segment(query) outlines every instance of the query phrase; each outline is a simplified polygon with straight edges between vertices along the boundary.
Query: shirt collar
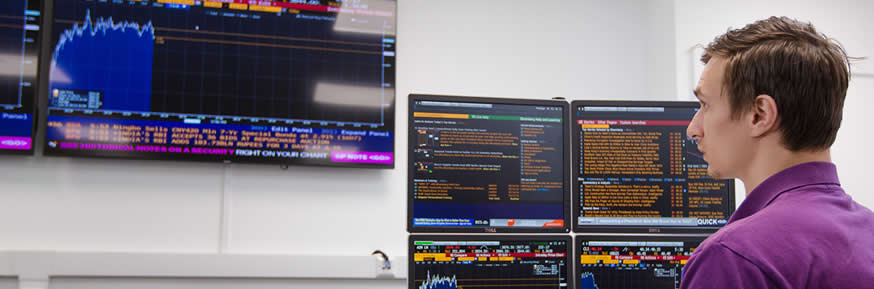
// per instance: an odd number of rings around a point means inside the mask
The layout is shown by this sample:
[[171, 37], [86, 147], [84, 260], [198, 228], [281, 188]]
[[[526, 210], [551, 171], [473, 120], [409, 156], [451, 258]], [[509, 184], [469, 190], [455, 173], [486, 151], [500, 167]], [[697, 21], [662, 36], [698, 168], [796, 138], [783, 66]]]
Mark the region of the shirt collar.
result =
[[746, 198], [737, 210], [731, 217], [728, 222], [729, 224], [749, 216], [759, 211], [768, 205], [781, 194], [803, 186], [818, 184], [831, 184], [840, 185], [837, 174], [836, 167], [833, 163], [827, 162], [809, 162], [796, 165], [785, 169], [769, 177], [749, 193]]

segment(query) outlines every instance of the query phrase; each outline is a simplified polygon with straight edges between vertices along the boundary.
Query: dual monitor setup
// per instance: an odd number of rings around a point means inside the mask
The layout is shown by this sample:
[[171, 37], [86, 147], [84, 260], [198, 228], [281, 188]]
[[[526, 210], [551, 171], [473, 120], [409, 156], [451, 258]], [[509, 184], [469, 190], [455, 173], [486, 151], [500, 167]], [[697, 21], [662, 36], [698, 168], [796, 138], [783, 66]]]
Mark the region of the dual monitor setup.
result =
[[707, 166], [694, 140], [687, 137], [686, 129], [699, 107], [695, 102], [593, 101], [534, 100], [425, 95], [413, 95], [409, 97], [408, 194], [409, 267], [409, 289], [464, 288], [678, 288], [684, 266], [697, 246], [710, 234], [723, 227], [734, 210], [734, 185], [732, 180], [714, 180], [707, 176]]

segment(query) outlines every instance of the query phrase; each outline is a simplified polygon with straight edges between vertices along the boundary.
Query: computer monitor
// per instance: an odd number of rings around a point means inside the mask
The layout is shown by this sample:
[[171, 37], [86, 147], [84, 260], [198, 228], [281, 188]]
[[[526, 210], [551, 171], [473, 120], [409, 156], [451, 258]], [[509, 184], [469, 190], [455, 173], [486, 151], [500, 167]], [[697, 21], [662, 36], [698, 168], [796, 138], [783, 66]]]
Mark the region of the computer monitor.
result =
[[646, 232], [703, 233], [712, 232], [723, 226], [734, 211], [734, 182], [730, 180], [714, 180], [707, 176], [708, 165], [702, 158], [694, 139], [687, 137], [686, 130], [700, 104], [694, 102], [585, 101], [584, 101], [573, 101], [573, 126], [574, 226], [575, 232]]
[[0, 56], [2, 56], [0, 68], [0, 154], [32, 154], [35, 111], [35, 99], [39, 58], [39, 47], [41, 8], [42, 0], [7, 0], [0, 8]]
[[541, 235], [537, 236], [491, 236], [476, 235], [454, 236], [443, 235], [437, 236], [411, 235], [409, 246], [409, 272], [408, 279], [409, 289], [499, 288], [573, 288], [573, 278], [569, 278], [571, 274], [571, 237], [566, 235], [558, 236]]
[[663, 289], [679, 289], [684, 266], [696, 248], [705, 240], [706, 236], [688, 237], [642, 236], [633, 237], [627, 236], [579, 236], [575, 236], [576, 250], [575, 260], [576, 268], [576, 280], [578, 289], [636, 289], [640, 288]]
[[568, 123], [567, 119], [568, 103], [564, 101], [422, 95], [410, 95], [409, 107], [408, 212], [408, 231], [413, 232], [451, 231], [456, 232], [569, 232], [569, 204], [567, 145]]
[[45, 155], [122, 157], [128, 158], [246, 162], [384, 168], [394, 166], [395, 43], [396, 2], [391, 0], [331, 1], [245, 1], [157, 0], [123, 1], [55, 0], [48, 93], [48, 116]]

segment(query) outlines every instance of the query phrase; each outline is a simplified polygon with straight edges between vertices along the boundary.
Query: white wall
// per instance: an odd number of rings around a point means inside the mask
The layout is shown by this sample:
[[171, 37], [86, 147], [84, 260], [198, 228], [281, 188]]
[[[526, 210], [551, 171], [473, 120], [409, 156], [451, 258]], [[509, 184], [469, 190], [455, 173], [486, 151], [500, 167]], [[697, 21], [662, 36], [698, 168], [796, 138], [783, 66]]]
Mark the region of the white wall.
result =
[[[874, 10], [874, 2], [861, 0], [842, 0], [825, 3], [821, 1], [803, 0], [756, 1], [752, 0], [732, 1], [710, 1], [676, 0], [675, 4], [676, 66], [677, 70], [676, 87], [679, 96], [690, 96], [697, 80], [696, 71], [693, 67], [699, 60], [690, 53], [690, 48], [698, 44], [705, 45], [718, 35], [727, 31], [729, 27], [739, 28], [749, 23], [772, 16], [785, 16], [813, 23], [819, 31], [840, 41], [850, 56], [874, 58], [874, 39], [870, 37], [870, 28], [874, 26], [874, 18], [870, 17], [870, 12]], [[865, 127], [874, 121], [874, 116], [869, 112], [874, 106], [870, 96], [874, 93], [874, 59], [852, 64], [853, 74], [846, 100], [842, 127], [832, 151], [833, 160], [837, 166], [842, 185], [848, 193], [865, 206], [874, 209], [874, 196], [868, 193], [870, 186], [864, 183], [874, 156], [864, 148], [873, 141], [870, 127]], [[745, 194], [742, 184], [738, 183], [737, 204], [742, 201]]]
[[[551, 1], [547, 3], [524, 1], [401, 1], [401, 21], [399, 37], [399, 96], [404, 97], [409, 92], [528, 98], [564, 97], [568, 99], [648, 99], [673, 96], [673, 88], [663, 85], [674, 80], [671, 51], [673, 44], [665, 39], [673, 39], [672, 1], [601, 1], [587, 0], [583, 1]], [[662, 57], [652, 57], [656, 51]]]
[[2, 156], [0, 160], [0, 234], [0, 250], [37, 250], [170, 252], [215, 252], [218, 233], [218, 196], [221, 186], [221, 165], [199, 164], [186, 164], [140, 161], [125, 162], [87, 159], [45, 158]]

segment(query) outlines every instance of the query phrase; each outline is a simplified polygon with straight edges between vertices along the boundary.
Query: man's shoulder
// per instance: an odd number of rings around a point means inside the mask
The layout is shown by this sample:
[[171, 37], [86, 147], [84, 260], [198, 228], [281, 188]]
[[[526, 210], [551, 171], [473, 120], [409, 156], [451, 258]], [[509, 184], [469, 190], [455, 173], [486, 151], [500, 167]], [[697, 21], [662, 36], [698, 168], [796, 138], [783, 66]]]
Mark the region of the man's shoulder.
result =
[[[696, 254], [722, 256], [718, 259], [733, 259], [740, 264], [744, 262], [752, 264], [768, 279], [781, 284], [815, 284], [814, 288], [842, 288], [840, 284], [857, 284], [862, 281], [874, 281], [874, 273], [866, 269], [859, 269], [858, 264], [872, 264], [874, 258], [874, 227], [874, 213], [851, 200], [829, 196], [812, 196], [807, 196], [777, 200], [755, 214], [728, 224], [710, 237], [696, 250]], [[716, 266], [721, 261], [716, 258], [705, 258], [704, 264]], [[833, 256], [844, 256], [837, 259]]]
[[[752, 258], [756, 257], [755, 251], [771, 252], [775, 249], [783, 249], [794, 246], [803, 245], [808, 238], [813, 235], [826, 234], [838, 229], [828, 219], [821, 217], [829, 210], [807, 202], [783, 202], [772, 205], [750, 216], [727, 225], [709, 238], [715, 243], [718, 243], [742, 255]], [[768, 257], [773, 254], [763, 254]]]
[[874, 233], [874, 226], [858, 226], [862, 224], [874, 224], [874, 213], [855, 202], [838, 187], [837, 190], [830, 186], [810, 186], [792, 193], [779, 196], [770, 204], [754, 214], [729, 224], [715, 234], [713, 239], [719, 239], [721, 243], [731, 248], [741, 249], [751, 245], [762, 247], [784, 246], [787, 242], [798, 246], [798, 242], [808, 240], [814, 236], [825, 236], [832, 238], [842, 235], [860, 233], [865, 230]]

